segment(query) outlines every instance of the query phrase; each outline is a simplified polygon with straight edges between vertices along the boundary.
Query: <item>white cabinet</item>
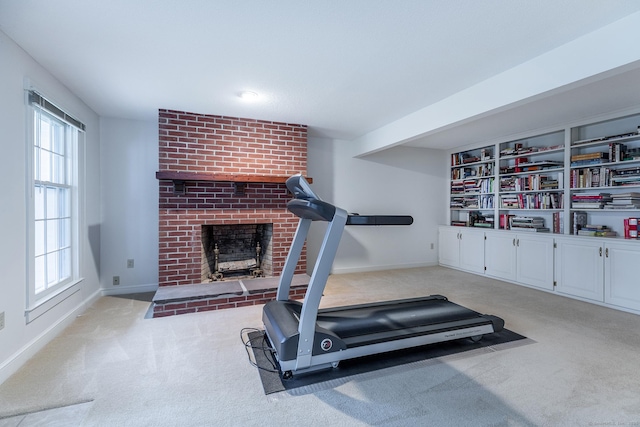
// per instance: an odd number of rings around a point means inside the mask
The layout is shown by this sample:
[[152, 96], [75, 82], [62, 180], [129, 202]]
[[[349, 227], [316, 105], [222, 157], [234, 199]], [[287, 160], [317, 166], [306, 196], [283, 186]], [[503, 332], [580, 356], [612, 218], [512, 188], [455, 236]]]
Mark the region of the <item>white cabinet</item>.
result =
[[459, 267], [460, 259], [459, 249], [460, 243], [460, 229], [457, 227], [439, 227], [439, 264], [454, 267]]
[[542, 236], [519, 233], [501, 232], [486, 232], [485, 257], [486, 274], [507, 280], [512, 280], [516, 282], [549, 290], [553, 290], [554, 280], [553, 236], [547, 235]]
[[604, 272], [604, 302], [629, 309], [640, 310], [640, 281], [638, 274], [640, 263], [640, 249], [636, 243], [626, 242], [607, 242], [605, 245]]
[[554, 242], [552, 236], [541, 236], [524, 234], [517, 234], [516, 246], [517, 248], [517, 276], [516, 280], [521, 283], [549, 290], [553, 290], [554, 286]]
[[449, 266], [466, 270], [471, 272], [480, 273], [484, 273], [484, 231], [465, 227], [449, 227], [443, 226], [439, 228], [439, 264]]
[[571, 295], [589, 299], [629, 309], [640, 310], [640, 281], [637, 276], [638, 268], [640, 264], [640, 249], [636, 242], [617, 241], [612, 239], [563, 238], [557, 240], [557, 260], [558, 266], [557, 291]]
[[502, 232], [486, 232], [485, 251], [485, 264], [486, 268], [485, 273], [491, 276], [507, 280], [516, 281], [516, 265], [517, 261], [516, 254], [516, 233]]
[[556, 255], [557, 273], [556, 288], [557, 292], [589, 299], [601, 302], [604, 300], [603, 290], [604, 268], [604, 242], [583, 238], [557, 238], [556, 243]]

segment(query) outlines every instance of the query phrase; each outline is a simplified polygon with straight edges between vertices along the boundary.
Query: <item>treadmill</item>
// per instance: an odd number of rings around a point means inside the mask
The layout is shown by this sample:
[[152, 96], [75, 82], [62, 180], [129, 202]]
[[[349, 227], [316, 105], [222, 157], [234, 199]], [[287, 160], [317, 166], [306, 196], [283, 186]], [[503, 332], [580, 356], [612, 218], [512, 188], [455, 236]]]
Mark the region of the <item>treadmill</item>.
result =
[[[287, 205], [288, 210], [300, 218], [280, 279], [275, 300], [269, 302], [264, 306], [262, 319], [267, 337], [271, 344], [283, 378], [338, 366], [340, 361], [375, 354], [452, 340], [467, 338], [477, 341], [484, 335], [502, 331], [505, 322], [499, 317], [481, 314], [454, 303], [440, 295], [320, 309], [319, 305], [336, 253], [345, 226], [396, 225], [411, 225], [414, 219], [410, 216], [374, 215], [350, 215], [344, 210], [322, 200], [313, 192], [305, 178], [299, 174], [289, 178], [285, 184], [294, 197]], [[328, 224], [319, 254], [311, 276], [303, 302], [289, 300], [290, 285], [312, 221], [326, 221]]]

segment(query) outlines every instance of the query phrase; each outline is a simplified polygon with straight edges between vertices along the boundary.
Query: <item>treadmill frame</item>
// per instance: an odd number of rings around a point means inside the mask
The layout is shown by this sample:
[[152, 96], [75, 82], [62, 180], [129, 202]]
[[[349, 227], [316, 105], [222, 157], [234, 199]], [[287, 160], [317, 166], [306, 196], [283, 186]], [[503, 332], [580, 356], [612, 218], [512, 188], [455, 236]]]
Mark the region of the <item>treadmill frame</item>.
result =
[[[314, 342], [319, 306], [344, 229], [349, 220], [350, 215], [343, 209], [336, 207], [332, 219], [310, 215], [308, 219], [295, 212], [300, 218], [279, 282], [275, 301], [282, 303], [289, 301], [289, 292], [295, 269], [300, 258], [312, 221], [319, 219], [328, 220], [328, 224], [318, 256], [303, 301], [298, 323], [298, 345], [295, 359], [281, 360], [276, 350], [275, 356], [283, 375], [303, 373], [337, 366], [340, 361], [348, 359], [424, 345], [470, 337], [476, 337], [495, 332], [491, 318], [479, 318], [483, 320], [472, 326], [423, 335], [409, 337], [348, 348], [342, 350], [313, 355]], [[299, 179], [306, 185], [306, 181], [301, 175], [295, 175], [287, 180], [287, 185], [297, 197], [311, 204], [319, 200], [315, 194], [308, 196], [300, 193]], [[270, 321], [265, 321], [267, 315], [263, 313], [266, 334], [272, 344], [277, 343], [276, 337], [269, 332]], [[298, 191], [293, 191], [292, 187]]]

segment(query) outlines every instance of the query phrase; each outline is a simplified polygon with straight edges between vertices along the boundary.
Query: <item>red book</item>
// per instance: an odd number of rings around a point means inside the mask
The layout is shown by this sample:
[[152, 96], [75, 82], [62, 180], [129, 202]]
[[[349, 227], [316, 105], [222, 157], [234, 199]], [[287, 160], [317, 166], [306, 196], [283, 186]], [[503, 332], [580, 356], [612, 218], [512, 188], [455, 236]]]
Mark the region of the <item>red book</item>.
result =
[[630, 237], [629, 218], [625, 218], [623, 221], [624, 227], [624, 237], [625, 239], [629, 239]]
[[638, 238], [638, 218], [629, 218], [629, 237], [632, 238]]

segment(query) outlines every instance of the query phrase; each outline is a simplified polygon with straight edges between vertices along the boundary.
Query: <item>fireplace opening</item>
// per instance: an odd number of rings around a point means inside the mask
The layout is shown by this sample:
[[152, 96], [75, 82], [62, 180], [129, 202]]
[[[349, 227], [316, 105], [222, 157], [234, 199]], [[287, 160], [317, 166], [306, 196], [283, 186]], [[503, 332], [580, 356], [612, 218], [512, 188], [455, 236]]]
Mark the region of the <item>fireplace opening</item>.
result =
[[202, 258], [201, 281], [204, 283], [221, 280], [236, 280], [242, 278], [265, 277], [273, 276], [272, 247], [273, 223], [263, 224], [246, 224], [202, 225], [201, 235], [202, 249]]

